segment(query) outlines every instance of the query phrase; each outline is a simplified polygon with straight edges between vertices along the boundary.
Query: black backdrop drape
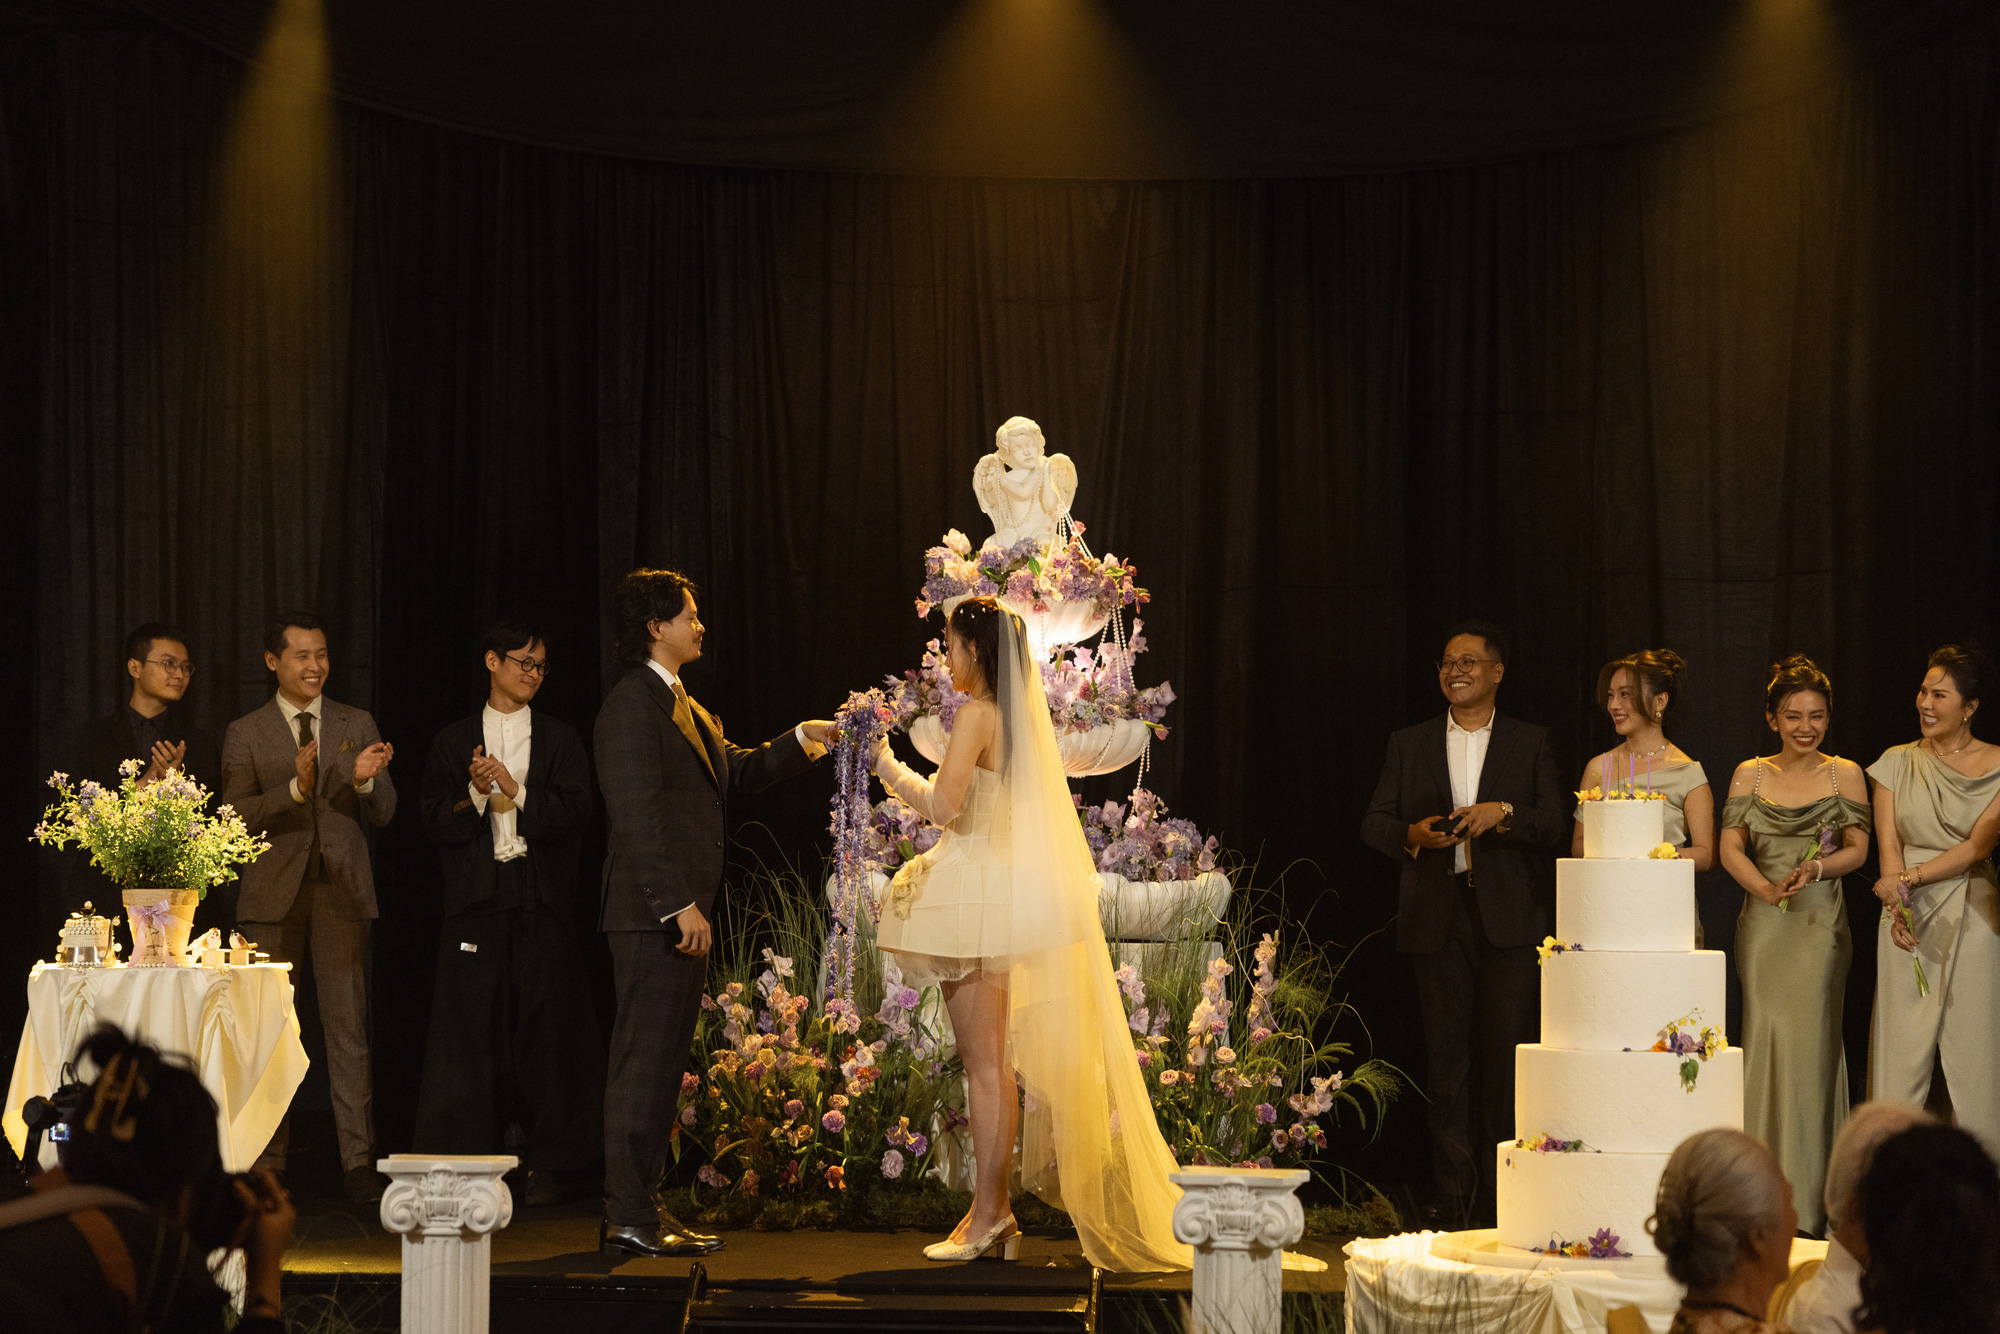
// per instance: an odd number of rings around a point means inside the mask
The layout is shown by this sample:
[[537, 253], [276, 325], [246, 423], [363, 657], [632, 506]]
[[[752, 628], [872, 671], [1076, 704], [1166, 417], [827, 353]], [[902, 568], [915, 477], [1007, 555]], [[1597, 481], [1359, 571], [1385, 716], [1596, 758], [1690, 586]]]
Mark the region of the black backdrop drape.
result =
[[[1774, 653], [1813, 652], [1839, 683], [1834, 748], [1865, 760], [1911, 733], [1908, 705], [1926, 650], [1947, 637], [1994, 632], [1998, 58], [1991, 31], [1926, 45], [1759, 111], [1647, 140], [1450, 169], [1299, 180], [1075, 183], [746, 171], [639, 163], [508, 144], [359, 109], [336, 116], [339, 165], [303, 279], [244, 241], [271, 202], [230, 196], [219, 165], [242, 68], [174, 33], [92, 12], [0, 34], [0, 338], [11, 577], [3, 597], [11, 827], [28, 828], [69, 726], [114, 704], [123, 631], [161, 614], [185, 623], [202, 666], [193, 705], [214, 729], [266, 696], [257, 631], [280, 604], [317, 605], [333, 623], [334, 695], [376, 711], [410, 805], [379, 842], [378, 1051], [384, 1148], [406, 1144], [434, 944], [436, 867], [411, 808], [429, 735], [476, 699], [472, 636], [502, 611], [539, 618], [555, 646], [545, 705], [587, 729], [609, 669], [603, 590], [633, 563], [676, 563], [704, 585], [711, 654], [691, 680], [738, 735], [770, 734], [915, 661], [928, 630], [910, 614], [922, 550], [950, 525], [982, 533], [969, 471], [1004, 416], [1034, 415], [1082, 473], [1077, 509], [1096, 547], [1134, 558], [1153, 593], [1144, 674], [1179, 691], [1151, 783], [1176, 809], [1286, 875], [1288, 902], [1322, 940], [1359, 943], [1390, 918], [1394, 871], [1354, 838], [1387, 730], [1438, 709], [1429, 662], [1456, 615], [1491, 615], [1516, 637], [1504, 707], [1553, 726], [1572, 771], [1609, 736], [1587, 696], [1599, 661], [1647, 643], [1676, 646], [1694, 670], [1674, 737], [1718, 776], [1765, 744], [1759, 690]], [[1407, 968], [1375, 937], [1349, 973], [1381, 1055], [1422, 1068]], [[755, 802], [750, 845], [805, 856], [825, 841], [824, 776]], [[10, 969], [47, 950], [50, 921], [26, 928], [37, 865], [12, 839], [17, 932]], [[1394, 1177], [1422, 1138], [1414, 1101], [1364, 1166]], [[1860, 915], [1856, 1002], [1866, 1004], [1871, 913]]]

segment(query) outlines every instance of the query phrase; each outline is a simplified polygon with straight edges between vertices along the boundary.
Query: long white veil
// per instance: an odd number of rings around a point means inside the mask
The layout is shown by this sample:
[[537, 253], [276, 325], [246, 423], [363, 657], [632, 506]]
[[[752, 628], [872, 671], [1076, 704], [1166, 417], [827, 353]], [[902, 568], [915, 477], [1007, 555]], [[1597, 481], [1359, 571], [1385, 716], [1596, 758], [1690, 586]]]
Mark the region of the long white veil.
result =
[[1013, 953], [1009, 968], [1010, 1038], [1024, 1097], [1021, 1174], [1025, 1187], [1072, 1216], [1091, 1264], [1118, 1272], [1189, 1268], [1191, 1248], [1174, 1240], [1171, 1215], [1181, 1191], [1168, 1179], [1176, 1164], [1159, 1130], [1139, 1067], [1099, 918], [1097, 873], [1072, 802], [1044, 692], [1040, 668], [1018, 615], [1002, 610], [996, 703], [1001, 711], [1002, 767], [1012, 877]]

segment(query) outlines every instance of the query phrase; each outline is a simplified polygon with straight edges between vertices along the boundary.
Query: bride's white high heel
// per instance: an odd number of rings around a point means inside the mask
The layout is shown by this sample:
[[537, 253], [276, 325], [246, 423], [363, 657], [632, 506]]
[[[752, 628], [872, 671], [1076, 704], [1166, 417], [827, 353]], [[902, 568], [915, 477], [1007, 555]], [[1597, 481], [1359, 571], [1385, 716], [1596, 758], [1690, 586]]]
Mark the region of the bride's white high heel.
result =
[[981, 1258], [996, 1247], [1000, 1247], [1000, 1258], [1010, 1262], [1017, 1259], [1021, 1236], [1011, 1212], [978, 1240], [955, 1244], [948, 1240], [926, 1246], [923, 1252], [925, 1258], [934, 1261], [969, 1261]]

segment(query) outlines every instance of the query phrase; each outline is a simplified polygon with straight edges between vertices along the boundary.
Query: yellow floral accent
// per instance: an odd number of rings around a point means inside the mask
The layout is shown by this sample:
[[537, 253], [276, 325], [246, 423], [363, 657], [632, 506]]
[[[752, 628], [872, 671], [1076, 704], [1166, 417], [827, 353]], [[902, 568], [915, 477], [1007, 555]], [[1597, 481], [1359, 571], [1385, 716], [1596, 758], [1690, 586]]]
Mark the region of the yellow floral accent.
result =
[[899, 919], [908, 920], [913, 903], [920, 895], [923, 881], [931, 864], [932, 852], [926, 852], [906, 861], [897, 870], [886, 891], [889, 905]]
[[1572, 946], [1551, 936], [1547, 936], [1541, 944], [1536, 947], [1540, 963], [1544, 963], [1553, 955], [1580, 949], [1582, 946]]
[[1648, 854], [1649, 859], [1670, 860], [1679, 860], [1679, 850], [1670, 843], [1662, 842], [1650, 850]]
[[1602, 787], [1594, 787], [1589, 789], [1576, 791], [1575, 795], [1579, 801], [1592, 801], [1604, 799]]

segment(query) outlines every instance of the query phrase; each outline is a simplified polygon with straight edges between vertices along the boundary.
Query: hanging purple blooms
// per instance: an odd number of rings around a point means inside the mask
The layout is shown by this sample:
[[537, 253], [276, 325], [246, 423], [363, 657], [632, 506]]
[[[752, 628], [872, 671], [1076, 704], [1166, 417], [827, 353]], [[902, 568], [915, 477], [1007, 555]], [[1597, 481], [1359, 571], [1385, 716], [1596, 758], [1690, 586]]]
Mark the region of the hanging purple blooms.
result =
[[828, 933], [824, 966], [828, 999], [826, 1009], [838, 1031], [857, 1032], [861, 1019], [853, 1004], [856, 916], [869, 869], [867, 863], [873, 814], [870, 803], [869, 762], [878, 743], [887, 736], [895, 717], [880, 689], [852, 693], [837, 714], [833, 746], [837, 788], [833, 801], [835, 888], [832, 926]]

